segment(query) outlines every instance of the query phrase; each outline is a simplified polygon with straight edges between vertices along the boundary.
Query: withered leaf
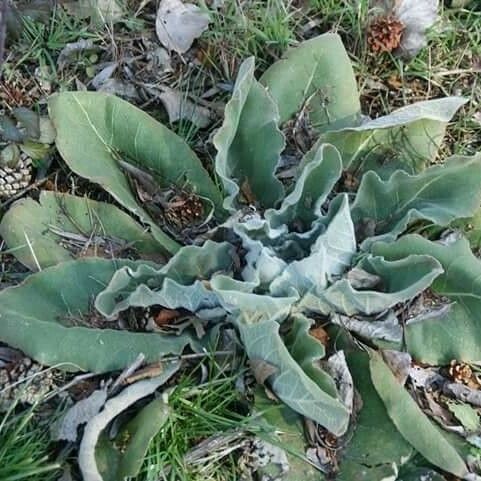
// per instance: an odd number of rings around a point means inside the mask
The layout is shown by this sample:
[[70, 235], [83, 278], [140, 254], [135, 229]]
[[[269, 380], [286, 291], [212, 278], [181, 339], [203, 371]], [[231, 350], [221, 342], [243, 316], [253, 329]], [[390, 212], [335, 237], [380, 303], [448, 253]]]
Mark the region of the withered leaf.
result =
[[252, 359], [249, 361], [249, 365], [253, 373], [256, 380], [260, 385], [264, 385], [270, 376], [278, 372], [278, 368], [267, 362], [261, 359]]

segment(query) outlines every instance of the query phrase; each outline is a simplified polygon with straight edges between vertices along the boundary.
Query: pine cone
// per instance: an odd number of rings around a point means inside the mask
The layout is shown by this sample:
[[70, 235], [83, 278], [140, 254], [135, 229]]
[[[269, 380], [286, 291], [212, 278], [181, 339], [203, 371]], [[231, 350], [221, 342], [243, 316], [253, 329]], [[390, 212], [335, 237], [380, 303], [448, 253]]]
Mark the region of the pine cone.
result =
[[400, 46], [401, 38], [405, 28], [404, 24], [391, 15], [386, 16], [382, 15], [375, 18], [370, 25], [367, 32], [367, 41], [370, 48], [374, 53], [391, 52]]
[[17, 72], [15, 72], [7, 78], [6, 76], [2, 79], [0, 79], [0, 104], [13, 108], [20, 107], [29, 107], [37, 102], [41, 95], [38, 85], [31, 80], [27, 79]]
[[27, 404], [34, 404], [39, 401], [47, 394], [57, 388], [54, 376], [51, 370], [46, 370], [40, 365], [25, 357], [17, 361], [15, 361], [0, 369], [0, 391], [2, 394], [0, 397], [0, 412], [8, 410], [15, 401]]
[[448, 371], [450, 376], [454, 382], [471, 386], [473, 383], [476, 384], [474, 380], [474, 374], [471, 368], [468, 364], [454, 360], [452, 360], [450, 364], [449, 371]]
[[182, 194], [177, 194], [168, 201], [168, 206], [165, 210], [164, 215], [167, 222], [178, 230], [182, 230], [197, 224], [203, 219], [204, 209], [202, 201], [196, 196], [191, 194], [181, 193]]
[[32, 160], [28, 155], [22, 152], [20, 155], [20, 159], [15, 167], [10, 167], [6, 166], [0, 167], [0, 198], [8, 198], [13, 196], [30, 185], [32, 178], [32, 173], [33, 169]]

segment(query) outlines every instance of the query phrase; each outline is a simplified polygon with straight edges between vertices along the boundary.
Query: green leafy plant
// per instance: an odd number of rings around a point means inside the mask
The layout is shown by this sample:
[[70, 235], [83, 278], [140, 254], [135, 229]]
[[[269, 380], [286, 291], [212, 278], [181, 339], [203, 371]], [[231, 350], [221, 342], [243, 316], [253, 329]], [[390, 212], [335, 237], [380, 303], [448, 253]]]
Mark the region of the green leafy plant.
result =
[[[213, 176], [184, 141], [144, 113], [116, 97], [86, 92], [61, 93], [49, 99], [50, 116], [57, 130], [56, 147], [72, 171], [102, 186], [139, 224], [116, 207], [60, 194], [43, 194], [39, 203], [27, 199], [15, 204], [0, 224], [1, 234], [21, 262], [40, 270], [19, 286], [0, 292], [0, 339], [46, 364], [66, 363], [98, 373], [128, 366], [142, 352], [149, 363], [186, 349], [201, 350], [211, 333], [234, 325], [257, 380], [283, 404], [257, 398], [256, 409], [271, 411], [264, 421], [295, 439], [289, 454], [291, 469], [285, 479], [323, 478], [312, 464], [323, 465], [306, 455], [301, 420], [334, 435], [344, 447], [337, 477], [343, 480], [392, 480], [402, 471], [408, 480], [434, 473], [434, 467], [463, 479], [473, 479], [459, 446], [437, 428], [409, 394], [408, 386], [391, 371], [393, 352], [406, 351], [418, 363], [447, 364], [452, 358], [477, 364], [480, 331], [477, 321], [481, 265], [462, 236], [436, 241], [418, 235], [429, 226], [447, 228], [457, 219], [474, 216], [481, 202], [481, 156], [449, 158], [443, 165], [433, 165], [448, 122], [465, 100], [458, 98], [437, 99], [405, 107], [373, 121], [362, 117], [355, 79], [346, 53], [337, 35], [327, 34], [301, 43], [256, 80], [254, 58], [243, 62], [222, 124], [212, 140], [217, 151]], [[108, 329], [109, 324], [138, 308], [154, 308], [183, 314], [203, 328], [179, 334]], [[65, 247], [65, 233], [90, 239], [93, 232], [100, 238], [139, 247], [135, 260], [74, 259], [78, 255]], [[301, 111], [308, 119], [314, 146], [300, 157], [289, 183], [282, 168], [287, 128]], [[187, 237], [169, 227], [170, 209], [177, 204], [186, 212], [198, 206], [200, 221]], [[141, 258], [154, 251], [173, 256], [162, 266]], [[413, 300], [428, 294], [434, 301], [412, 310]], [[315, 329], [327, 331], [322, 343]], [[186, 237], [193, 245], [180, 246]]]

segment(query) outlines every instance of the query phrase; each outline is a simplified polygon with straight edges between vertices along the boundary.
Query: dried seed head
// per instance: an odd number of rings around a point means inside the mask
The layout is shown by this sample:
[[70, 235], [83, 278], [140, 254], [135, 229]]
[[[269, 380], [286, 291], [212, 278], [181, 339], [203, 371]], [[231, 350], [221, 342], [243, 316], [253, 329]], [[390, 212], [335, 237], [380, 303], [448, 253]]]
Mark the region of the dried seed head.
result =
[[367, 41], [370, 48], [374, 53], [391, 52], [400, 46], [402, 34], [405, 28], [404, 24], [392, 15], [383, 15], [375, 18], [369, 26], [367, 33]]

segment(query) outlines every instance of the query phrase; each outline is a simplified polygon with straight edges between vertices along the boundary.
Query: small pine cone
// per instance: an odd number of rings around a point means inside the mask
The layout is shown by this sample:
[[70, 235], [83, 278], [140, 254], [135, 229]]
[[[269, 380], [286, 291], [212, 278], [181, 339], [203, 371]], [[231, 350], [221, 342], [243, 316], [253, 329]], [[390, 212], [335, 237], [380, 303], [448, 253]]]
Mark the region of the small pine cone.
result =
[[382, 15], [375, 18], [370, 25], [367, 32], [367, 41], [370, 48], [374, 53], [391, 52], [400, 46], [401, 38], [405, 28], [404, 24], [391, 15], [386, 16]]
[[51, 370], [46, 370], [40, 365], [25, 357], [17, 361], [15, 361], [0, 369], [0, 391], [2, 394], [0, 397], [0, 412], [8, 410], [15, 401], [25, 404], [34, 404], [39, 401], [46, 395], [57, 387], [54, 375]]
[[37, 102], [41, 95], [38, 85], [32, 80], [27, 79], [17, 72], [16, 72], [8, 77], [0, 78], [0, 104], [8, 106], [11, 108], [22, 107], [27, 107], [31, 106]]
[[204, 207], [202, 202], [196, 195], [182, 193], [177, 195], [170, 199], [164, 213], [166, 219], [169, 224], [180, 230], [196, 225], [202, 220], [204, 213]]
[[32, 173], [33, 169], [32, 160], [28, 155], [22, 152], [18, 164], [14, 167], [0, 167], [0, 198], [9, 198], [13, 196], [30, 185], [32, 178]]
[[450, 364], [449, 373], [450, 376], [455, 382], [466, 385], [471, 384], [473, 377], [473, 371], [469, 365], [461, 362], [459, 364], [456, 360], [452, 360]]

